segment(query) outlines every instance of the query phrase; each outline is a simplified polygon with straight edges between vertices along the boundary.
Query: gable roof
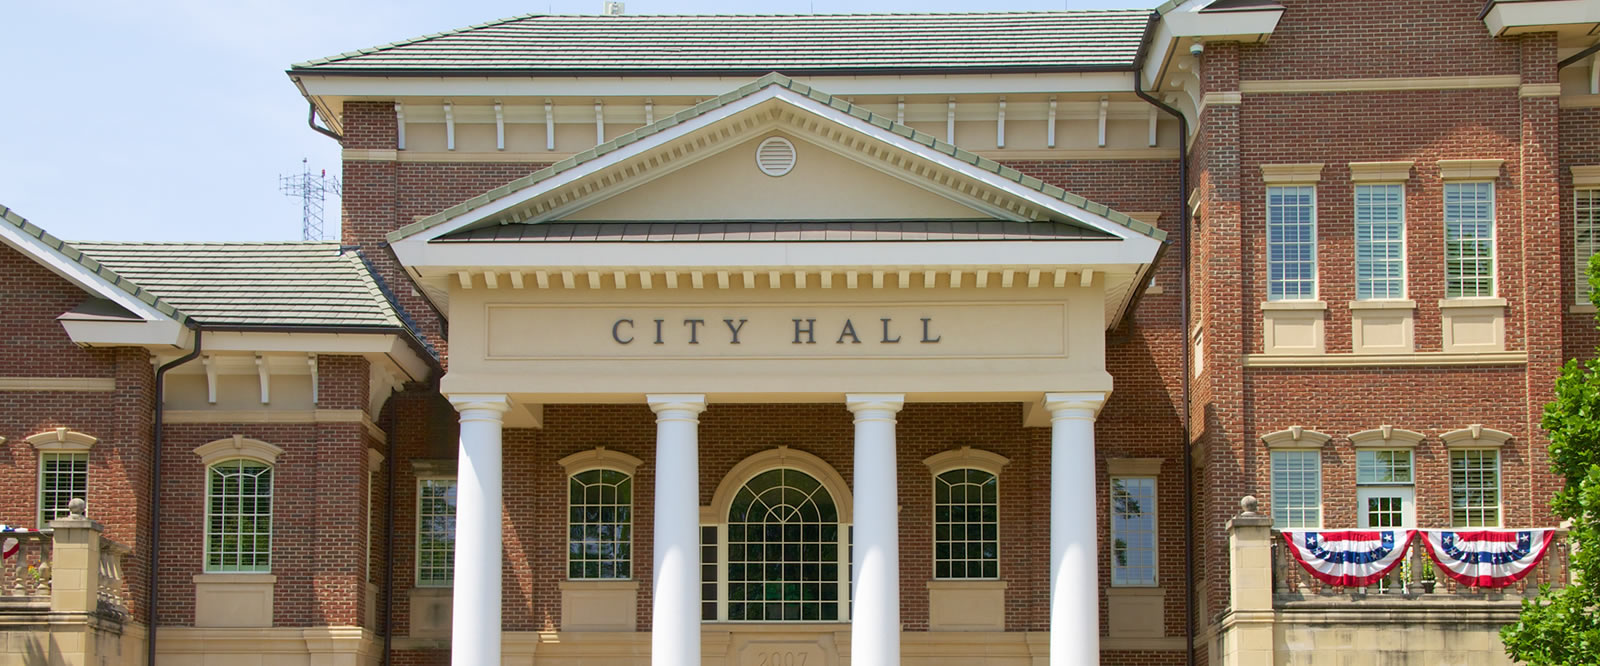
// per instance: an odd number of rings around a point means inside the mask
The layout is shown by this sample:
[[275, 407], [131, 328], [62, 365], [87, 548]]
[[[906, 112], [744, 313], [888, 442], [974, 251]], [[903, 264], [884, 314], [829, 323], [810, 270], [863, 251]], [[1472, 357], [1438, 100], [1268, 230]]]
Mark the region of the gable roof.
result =
[[[0, 217], [11, 231], [19, 231], [32, 247], [19, 249], [59, 273], [63, 268], [71, 270], [75, 275], [62, 275], [92, 294], [122, 305], [129, 305], [128, 297], [151, 308], [157, 313], [180, 323], [188, 322], [188, 314], [180, 310], [176, 306], [116, 271], [111, 267], [82, 252], [79, 248], [50, 234], [7, 207], [0, 205]], [[50, 259], [61, 260], [61, 265], [51, 266]], [[38, 256], [41, 251], [49, 256]]]
[[[1088, 212], [1158, 241], [1164, 240], [1167, 233], [1146, 223], [1001, 164], [965, 150], [885, 116], [777, 73], [770, 73], [739, 88], [625, 134], [524, 177], [517, 179], [390, 233], [386, 238], [391, 242], [397, 242], [438, 226], [671, 128], [749, 97], [769, 87], [780, 87], [941, 153], [971, 166]], [[1093, 224], [1081, 223], [1092, 229]]]
[[524, 76], [539, 73], [584, 73], [759, 74], [775, 70], [791, 74], [839, 74], [855, 72], [1064, 71], [1130, 71], [1137, 62], [1151, 18], [1150, 10], [1104, 10], [1098, 11], [920, 14], [628, 16], [522, 15], [291, 65], [291, 72], [354, 74], [441, 73]]
[[222, 243], [146, 242], [79, 242], [77, 246], [101, 265], [110, 267], [185, 312], [204, 325], [227, 326], [318, 326], [402, 328], [402, 321], [359, 257], [332, 242]]

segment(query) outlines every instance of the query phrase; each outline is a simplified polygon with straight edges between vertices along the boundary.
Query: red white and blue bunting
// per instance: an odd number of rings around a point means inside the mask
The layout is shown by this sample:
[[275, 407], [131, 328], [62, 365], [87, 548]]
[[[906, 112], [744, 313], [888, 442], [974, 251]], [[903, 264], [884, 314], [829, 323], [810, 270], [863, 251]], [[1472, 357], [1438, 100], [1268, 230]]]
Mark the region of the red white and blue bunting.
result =
[[1284, 530], [1282, 534], [1287, 544], [1289, 553], [1310, 575], [1328, 585], [1343, 587], [1363, 587], [1381, 580], [1405, 560], [1407, 549], [1415, 535], [1413, 530], [1346, 530], [1318, 531]]
[[1487, 588], [1503, 588], [1521, 580], [1534, 570], [1554, 540], [1555, 532], [1548, 529], [1527, 530], [1420, 530], [1425, 547], [1443, 575], [1468, 586]]

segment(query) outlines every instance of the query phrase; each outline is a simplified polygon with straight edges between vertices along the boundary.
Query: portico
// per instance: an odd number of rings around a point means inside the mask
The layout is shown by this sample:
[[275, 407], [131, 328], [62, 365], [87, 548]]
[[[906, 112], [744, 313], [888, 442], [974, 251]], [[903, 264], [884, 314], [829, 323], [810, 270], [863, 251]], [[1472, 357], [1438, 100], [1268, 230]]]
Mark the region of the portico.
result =
[[[655, 417], [649, 587], [649, 656], [654, 664], [722, 663], [700, 636], [705, 622], [792, 636], [794, 627], [838, 625], [816, 647], [825, 663], [896, 664], [902, 659], [902, 542], [911, 528], [898, 518], [907, 501], [897, 427], [904, 407], [924, 403], [1016, 403], [1024, 425], [1049, 429], [1049, 650], [1051, 664], [1092, 664], [1098, 659], [1100, 550], [1097, 539], [1094, 420], [1112, 387], [1104, 356], [1105, 334], [1125, 313], [1161, 248], [1160, 234], [1140, 222], [955, 150], [919, 133], [776, 76], [707, 104], [405, 228], [390, 237], [398, 257], [450, 320], [450, 364], [440, 387], [461, 413], [452, 656], [454, 664], [494, 664], [501, 653], [502, 437], [506, 429], [540, 428], [548, 407], [648, 405]], [[828, 464], [782, 463], [735, 467], [707, 506], [706, 452], [700, 447], [701, 420], [737, 404], [834, 404], [854, 422], [847, 478]], [[773, 176], [753, 154], [772, 137], [791, 143], [790, 170]], [[991, 555], [994, 539], [973, 532], [972, 561]], [[829, 580], [846, 583], [850, 598], [828, 591]]]

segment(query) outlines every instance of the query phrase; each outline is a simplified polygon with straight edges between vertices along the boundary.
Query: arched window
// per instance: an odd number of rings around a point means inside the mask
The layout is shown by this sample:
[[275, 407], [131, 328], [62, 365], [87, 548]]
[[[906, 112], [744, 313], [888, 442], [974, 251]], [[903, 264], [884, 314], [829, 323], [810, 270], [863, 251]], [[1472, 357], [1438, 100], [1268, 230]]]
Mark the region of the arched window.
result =
[[839, 575], [844, 568], [838, 512], [831, 496], [818, 480], [799, 470], [779, 468], [766, 471], [747, 482], [734, 498], [728, 517], [728, 621], [788, 620], [838, 621]]
[[999, 508], [998, 474], [1010, 460], [998, 454], [968, 447], [935, 454], [924, 461], [934, 476], [934, 578], [943, 580], [997, 579], [999, 560], [998, 512]]
[[569, 579], [626, 579], [631, 577], [631, 540], [632, 478], [624, 472], [607, 469], [592, 469], [569, 477]]
[[236, 435], [229, 439], [218, 440], [196, 448], [194, 452], [200, 457], [207, 470], [204, 569], [206, 573], [271, 573], [272, 496], [274, 464], [283, 451], [273, 445]]
[[782, 447], [757, 455], [737, 465], [719, 486], [713, 501], [711, 517], [721, 523], [705, 526], [707, 572], [721, 575], [705, 581], [706, 620], [738, 622], [838, 622], [847, 620], [850, 576], [849, 491], [833, 468], [814, 456]]
[[947, 471], [935, 477], [935, 515], [934, 534], [935, 556], [935, 579], [992, 579], [998, 577], [998, 480], [995, 474], [977, 469], [964, 468]]
[[635, 457], [602, 447], [570, 455], [558, 462], [567, 471], [569, 488], [568, 523], [568, 579], [573, 580], [627, 580], [632, 576], [632, 478], [641, 461]]

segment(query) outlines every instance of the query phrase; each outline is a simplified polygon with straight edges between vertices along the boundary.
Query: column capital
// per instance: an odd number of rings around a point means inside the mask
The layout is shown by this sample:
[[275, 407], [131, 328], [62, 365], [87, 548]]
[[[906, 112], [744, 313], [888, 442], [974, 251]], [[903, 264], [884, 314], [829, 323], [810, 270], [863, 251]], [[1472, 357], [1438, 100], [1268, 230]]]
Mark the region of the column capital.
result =
[[647, 402], [652, 411], [659, 415], [666, 411], [688, 411], [694, 414], [699, 414], [707, 408], [704, 394], [651, 394], [646, 396]]
[[898, 413], [904, 405], [904, 394], [846, 394], [846, 405], [850, 412], [856, 413], [859, 420], [862, 411], [887, 411], [891, 413]]
[[1103, 392], [1076, 392], [1074, 393], [1048, 393], [1044, 395], [1043, 406], [1051, 415], [1052, 422], [1065, 419], [1081, 419], [1094, 420], [1110, 394]]
[[448, 400], [461, 415], [464, 420], [468, 418], [468, 412], [474, 412], [472, 419], [484, 419], [501, 420], [499, 415], [509, 410], [510, 406], [510, 398], [504, 394], [454, 394], [448, 396]]

